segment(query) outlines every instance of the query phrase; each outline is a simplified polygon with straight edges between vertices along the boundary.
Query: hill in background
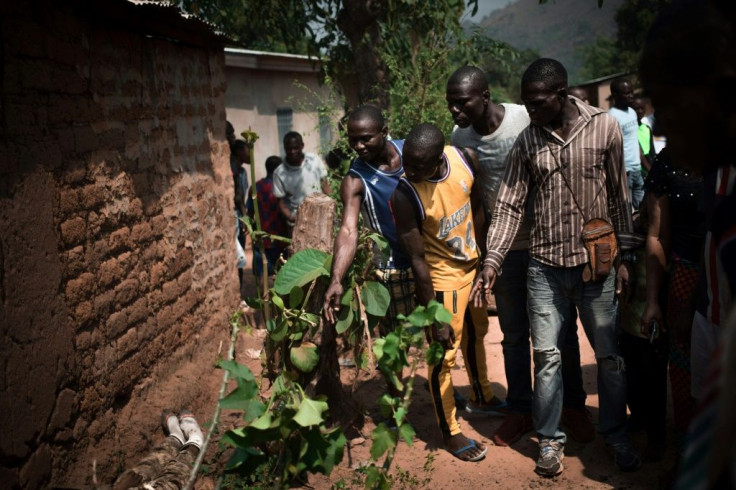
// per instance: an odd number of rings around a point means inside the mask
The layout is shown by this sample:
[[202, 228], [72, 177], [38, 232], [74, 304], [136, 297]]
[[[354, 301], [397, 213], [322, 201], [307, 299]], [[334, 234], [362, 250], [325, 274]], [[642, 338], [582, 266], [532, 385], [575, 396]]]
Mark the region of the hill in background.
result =
[[556, 59], [563, 63], [568, 70], [571, 84], [580, 83], [579, 73], [584, 61], [582, 48], [592, 45], [599, 36], [615, 38], [616, 34], [615, 12], [625, 0], [605, 0], [601, 9], [597, 7], [597, 0], [551, 0], [547, 3], [540, 5], [537, 0], [518, 0], [493, 12], [479, 21], [475, 21], [488, 37], [506, 42], [519, 49], [533, 49], [542, 56]]

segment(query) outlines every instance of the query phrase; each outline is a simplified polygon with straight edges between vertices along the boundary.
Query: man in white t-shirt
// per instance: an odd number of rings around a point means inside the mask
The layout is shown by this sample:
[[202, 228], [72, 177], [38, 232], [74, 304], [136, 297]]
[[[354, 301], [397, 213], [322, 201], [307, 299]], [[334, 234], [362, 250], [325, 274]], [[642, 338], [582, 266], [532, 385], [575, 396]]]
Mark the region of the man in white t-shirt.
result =
[[275, 171], [273, 177], [273, 195], [279, 199], [279, 209], [292, 227], [296, 219], [297, 209], [307, 196], [313, 193], [322, 192], [329, 194], [330, 190], [327, 181], [327, 169], [321, 158], [314, 154], [303, 152], [304, 145], [302, 137], [298, 132], [291, 131], [285, 135], [283, 141], [286, 156], [284, 161]]
[[622, 77], [611, 81], [611, 91], [614, 103], [609, 112], [618, 122], [623, 135], [623, 151], [630, 192], [631, 203], [637, 211], [644, 196], [644, 183], [640, 168], [648, 163], [642, 153], [638, 141], [638, 118], [636, 112], [631, 106], [634, 97], [632, 83], [627, 79]]
[[[464, 66], [453, 73], [447, 83], [446, 98], [450, 112], [456, 125], [452, 134], [452, 145], [472, 148], [478, 156], [481, 167], [480, 181], [482, 186], [488, 224], [493, 217], [497, 196], [506, 167], [507, 157], [518, 136], [531, 122], [524, 106], [515, 104], [496, 104], [492, 102], [485, 73], [476, 67]], [[504, 336], [502, 343], [508, 388], [507, 399], [509, 414], [492, 438], [496, 445], [505, 446], [511, 444], [532, 428], [532, 392], [529, 319], [526, 310], [529, 235], [532, 220], [527, 218], [522, 224], [506, 257], [494, 287], [499, 323]], [[567, 426], [572, 437], [579, 442], [588, 442], [595, 436], [594, 428], [585, 409], [586, 394], [583, 388], [579, 347], [576, 328], [570, 328], [562, 350], [564, 396], [562, 422]], [[485, 230], [479, 232], [479, 239], [485, 239]], [[570, 317], [575, 321], [574, 311]]]

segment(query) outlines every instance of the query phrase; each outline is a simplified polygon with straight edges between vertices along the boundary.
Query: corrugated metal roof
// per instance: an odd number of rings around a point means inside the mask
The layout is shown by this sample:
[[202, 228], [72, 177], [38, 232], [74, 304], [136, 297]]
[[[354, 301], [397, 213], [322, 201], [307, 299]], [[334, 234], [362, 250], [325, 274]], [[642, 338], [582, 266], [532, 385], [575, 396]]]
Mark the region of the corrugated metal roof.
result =
[[164, 1], [148, 0], [67, 0], [64, 5], [75, 10], [80, 17], [85, 17], [117, 27], [155, 37], [160, 37], [193, 45], [205, 47], [221, 47], [231, 41], [227, 36], [217, 31], [215, 26], [195, 16], [186, 14], [176, 5]]

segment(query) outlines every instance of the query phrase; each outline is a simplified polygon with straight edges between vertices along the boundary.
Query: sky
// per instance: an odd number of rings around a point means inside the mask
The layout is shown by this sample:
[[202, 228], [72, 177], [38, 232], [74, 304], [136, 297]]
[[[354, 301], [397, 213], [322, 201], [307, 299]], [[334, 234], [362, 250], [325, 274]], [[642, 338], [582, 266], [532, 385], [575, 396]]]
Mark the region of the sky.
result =
[[466, 19], [471, 21], [477, 23], [485, 17], [495, 10], [503, 7], [507, 5], [514, 0], [478, 0], [478, 11], [474, 17], [470, 17], [470, 8], [466, 12]]

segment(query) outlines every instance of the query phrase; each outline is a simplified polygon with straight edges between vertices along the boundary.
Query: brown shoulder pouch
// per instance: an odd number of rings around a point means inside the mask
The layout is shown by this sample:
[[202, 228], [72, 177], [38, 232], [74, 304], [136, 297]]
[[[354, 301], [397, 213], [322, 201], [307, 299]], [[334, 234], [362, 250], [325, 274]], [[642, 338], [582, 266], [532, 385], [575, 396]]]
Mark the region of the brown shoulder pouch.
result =
[[614, 228], [607, 220], [599, 218], [595, 218], [583, 223], [582, 240], [590, 258], [583, 271], [583, 281], [596, 283], [605, 281], [611, 271], [613, 264], [618, 252], [617, 242]]

